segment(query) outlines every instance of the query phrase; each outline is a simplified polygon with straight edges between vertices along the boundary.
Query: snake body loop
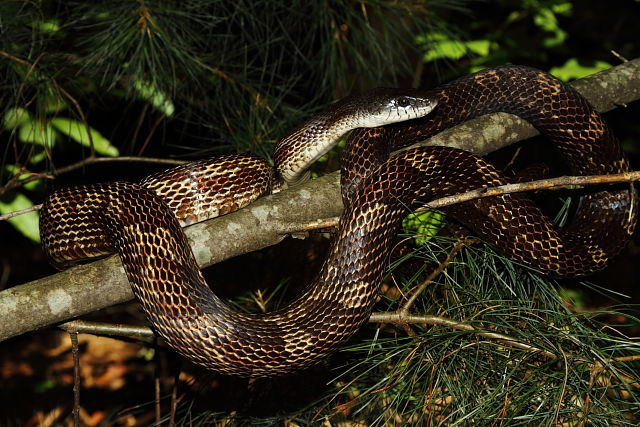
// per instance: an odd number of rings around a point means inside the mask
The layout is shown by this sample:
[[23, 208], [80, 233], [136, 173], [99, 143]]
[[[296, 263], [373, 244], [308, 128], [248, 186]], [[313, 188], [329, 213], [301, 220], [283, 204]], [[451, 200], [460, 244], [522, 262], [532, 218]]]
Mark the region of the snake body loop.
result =
[[[281, 174], [292, 181], [298, 179], [307, 162], [286, 154], [304, 145], [301, 135], [336, 134], [344, 130], [322, 130], [323, 125], [343, 126], [340, 121], [357, 116], [368, 102], [372, 111], [396, 101], [393, 111], [402, 112], [408, 99], [408, 120], [419, 107], [425, 115], [438, 100], [434, 114], [404, 124], [354, 131], [347, 145], [342, 174], [345, 208], [329, 254], [317, 276], [292, 303], [274, 312], [252, 315], [233, 311], [207, 287], [180, 226], [203, 218], [200, 213], [193, 213], [183, 195], [196, 200], [197, 212], [218, 197], [207, 186], [221, 187], [226, 178], [211, 177], [202, 196], [199, 185], [188, 178], [201, 175], [201, 170], [231, 169], [232, 175], [251, 182], [262, 193], [279, 178], [257, 158], [247, 155], [173, 169], [136, 184], [122, 182], [57, 190], [44, 203], [40, 222], [45, 249], [54, 261], [62, 264], [81, 256], [96, 256], [110, 250], [119, 253], [134, 292], [155, 329], [178, 353], [205, 367], [230, 374], [258, 377], [290, 373], [317, 363], [345, 342], [366, 321], [376, 299], [377, 289], [396, 229], [408, 205], [470, 189], [507, 183], [507, 178], [481, 158], [464, 151], [446, 147], [413, 148], [387, 160], [389, 150], [421, 140], [435, 132], [476, 115], [497, 111], [511, 112], [525, 118], [554, 141], [575, 174], [628, 172], [628, 164], [609, 128], [578, 93], [548, 75], [526, 67], [511, 66], [487, 70], [466, 77], [433, 92], [417, 96], [379, 92], [337, 103], [329, 112], [289, 134], [278, 146], [275, 156]], [[558, 231], [524, 195], [507, 195], [475, 201], [449, 208], [449, 212], [514, 259], [556, 275], [582, 275], [601, 269], [624, 245], [635, 226], [636, 196], [629, 186], [586, 194], [570, 227]], [[246, 203], [244, 187], [236, 188], [218, 210], [221, 214]], [[311, 141], [311, 159], [327, 148], [319, 148]], [[356, 127], [385, 124], [361, 119]]]

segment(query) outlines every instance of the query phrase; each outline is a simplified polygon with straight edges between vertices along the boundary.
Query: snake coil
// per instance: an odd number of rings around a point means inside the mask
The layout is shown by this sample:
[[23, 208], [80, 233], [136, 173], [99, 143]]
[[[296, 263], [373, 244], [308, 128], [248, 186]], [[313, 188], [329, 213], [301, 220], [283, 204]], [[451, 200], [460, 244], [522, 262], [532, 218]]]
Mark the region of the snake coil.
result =
[[[139, 184], [119, 182], [57, 190], [45, 201], [41, 214], [42, 243], [50, 258], [59, 265], [116, 251], [121, 258], [132, 287], [154, 329], [174, 350], [201, 366], [230, 374], [259, 377], [290, 373], [319, 362], [353, 335], [369, 317], [396, 228], [409, 205], [471, 189], [506, 184], [510, 180], [483, 159], [464, 151], [447, 147], [412, 148], [388, 160], [388, 151], [411, 144], [472, 117], [499, 111], [515, 114], [529, 121], [555, 144], [573, 174], [604, 174], [630, 171], [629, 164], [610, 129], [595, 110], [574, 89], [543, 72], [522, 66], [504, 66], [469, 75], [433, 91], [378, 90], [337, 102], [329, 110], [295, 130], [280, 142], [275, 153], [278, 175], [260, 159], [251, 155], [231, 156], [197, 162], [156, 174]], [[274, 312], [252, 315], [232, 311], [205, 283], [180, 226], [237, 209], [279, 184], [280, 176], [292, 182], [298, 179], [307, 165], [329, 149], [325, 141], [334, 140], [353, 127], [344, 158], [341, 176], [345, 209], [326, 261], [317, 276], [293, 302]], [[571, 225], [558, 230], [524, 194], [510, 194], [467, 202], [447, 208], [447, 212], [513, 259], [556, 276], [586, 275], [598, 270], [623, 248], [635, 228], [637, 205], [635, 190], [625, 185], [585, 193]]]

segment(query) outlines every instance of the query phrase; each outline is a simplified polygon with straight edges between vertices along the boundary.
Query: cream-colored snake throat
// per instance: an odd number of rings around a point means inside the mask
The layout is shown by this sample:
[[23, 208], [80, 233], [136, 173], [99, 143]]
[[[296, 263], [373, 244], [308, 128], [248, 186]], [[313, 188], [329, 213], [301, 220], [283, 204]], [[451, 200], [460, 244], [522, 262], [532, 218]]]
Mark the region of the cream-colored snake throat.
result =
[[[228, 156], [178, 167], [146, 179], [140, 184], [120, 182], [57, 190], [45, 202], [41, 214], [42, 241], [49, 256], [57, 265], [116, 251], [121, 258], [132, 287], [154, 329], [175, 350], [198, 365], [229, 374], [258, 377], [286, 374], [315, 364], [339, 347], [359, 329], [371, 312], [397, 226], [411, 204], [475, 188], [505, 184], [510, 180], [481, 158], [455, 148], [436, 147], [412, 149], [387, 160], [389, 150], [420, 140], [442, 129], [481, 114], [502, 111], [520, 115], [553, 140], [574, 174], [597, 174], [629, 171], [628, 163], [608, 126], [576, 91], [547, 74], [526, 67], [510, 66], [486, 70], [432, 91], [377, 90], [340, 101], [323, 114], [301, 126], [280, 142], [275, 152], [278, 174], [255, 156]], [[309, 163], [331, 148], [324, 141], [334, 140], [351, 128], [374, 127], [353, 132], [348, 142], [342, 170], [344, 211], [329, 253], [318, 275], [293, 302], [274, 312], [250, 315], [233, 311], [207, 287], [180, 226], [239, 208], [279, 183], [280, 177], [295, 182]], [[557, 229], [524, 194], [477, 200], [452, 207], [447, 211], [511, 258], [557, 276], [585, 275], [603, 268], [609, 259], [623, 248], [635, 227], [637, 206], [636, 194], [626, 185], [585, 194], [573, 221], [567, 228]]]

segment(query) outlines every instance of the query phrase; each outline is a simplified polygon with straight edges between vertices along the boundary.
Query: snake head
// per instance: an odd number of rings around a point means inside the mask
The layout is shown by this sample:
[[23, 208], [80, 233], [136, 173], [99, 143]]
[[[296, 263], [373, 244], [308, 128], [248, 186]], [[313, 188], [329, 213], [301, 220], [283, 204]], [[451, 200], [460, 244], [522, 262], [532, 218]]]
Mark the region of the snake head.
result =
[[436, 92], [416, 89], [378, 88], [344, 98], [331, 105], [328, 109], [296, 128], [279, 141], [276, 147], [274, 158], [278, 172], [285, 181], [291, 185], [300, 181], [309, 165], [326, 153], [348, 132], [357, 128], [370, 128], [420, 118], [430, 113], [437, 104]]
[[435, 93], [431, 91], [416, 89], [384, 88], [376, 88], [344, 99], [335, 104], [335, 110], [340, 112], [346, 117], [350, 115], [353, 119], [350, 127], [354, 128], [363, 127], [376, 127], [423, 117], [430, 113], [438, 103]]

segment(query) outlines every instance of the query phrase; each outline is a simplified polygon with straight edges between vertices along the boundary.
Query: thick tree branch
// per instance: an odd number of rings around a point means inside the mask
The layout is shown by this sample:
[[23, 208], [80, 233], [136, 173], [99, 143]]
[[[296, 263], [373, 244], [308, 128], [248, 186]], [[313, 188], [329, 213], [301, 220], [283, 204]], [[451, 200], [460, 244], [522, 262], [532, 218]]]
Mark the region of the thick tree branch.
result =
[[[222, 217], [217, 221], [209, 221], [191, 226], [185, 229], [198, 263], [203, 266], [211, 265], [229, 258], [278, 243], [290, 233], [305, 227], [317, 219], [334, 217], [340, 213], [339, 178], [338, 174], [332, 174], [297, 188], [260, 199], [247, 208]], [[113, 256], [106, 259], [74, 267], [56, 274], [0, 292], [0, 317], [11, 321], [0, 322], [0, 340], [55, 323], [131, 299], [133, 295], [118, 257]]]
[[[199, 264], [203, 266], [211, 265], [232, 257], [272, 245], [280, 241], [289, 233], [295, 232], [313, 222], [338, 215], [341, 209], [338, 174], [334, 173], [299, 187], [260, 200], [243, 210], [190, 227], [186, 231]], [[1, 340], [56, 323], [102, 308], [131, 299], [132, 294], [118, 257], [110, 258], [70, 269], [60, 273], [0, 292], [0, 333]], [[426, 144], [455, 146], [480, 154], [485, 154], [537, 133], [528, 123], [514, 116], [499, 114], [479, 118], [431, 138]], [[608, 111], [618, 105], [624, 105], [640, 98], [640, 58], [576, 82], [576, 86], [600, 111]]]

